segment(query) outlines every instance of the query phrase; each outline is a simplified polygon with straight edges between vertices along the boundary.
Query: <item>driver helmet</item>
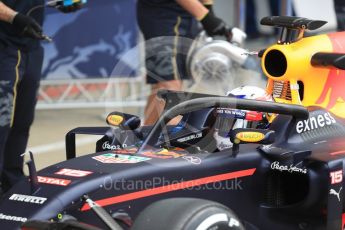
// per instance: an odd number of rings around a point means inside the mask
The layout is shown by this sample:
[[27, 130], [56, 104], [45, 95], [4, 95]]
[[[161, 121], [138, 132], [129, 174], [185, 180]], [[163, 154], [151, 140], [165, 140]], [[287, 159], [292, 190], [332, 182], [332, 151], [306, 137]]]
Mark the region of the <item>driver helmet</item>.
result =
[[[231, 108], [216, 108], [216, 126], [214, 135], [216, 140], [218, 149], [221, 150], [231, 148], [233, 144], [231, 142], [229, 136], [230, 130], [240, 128], [267, 128], [268, 124], [265, 113], [253, 111], [235, 109]], [[227, 92], [227, 96], [243, 99], [259, 100], [264, 101], [273, 101], [273, 97], [263, 89], [256, 86], [242, 86]]]

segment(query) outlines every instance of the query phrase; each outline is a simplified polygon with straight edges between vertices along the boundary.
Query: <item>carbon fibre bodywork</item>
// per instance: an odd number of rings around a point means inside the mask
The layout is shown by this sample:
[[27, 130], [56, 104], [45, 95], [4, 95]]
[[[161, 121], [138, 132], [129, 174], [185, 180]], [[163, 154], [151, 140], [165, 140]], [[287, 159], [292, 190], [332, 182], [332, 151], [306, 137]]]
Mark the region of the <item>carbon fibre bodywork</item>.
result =
[[[111, 215], [116, 218], [117, 214], [124, 213], [134, 220], [145, 207], [156, 201], [173, 197], [193, 197], [206, 199], [218, 202], [232, 209], [243, 222], [247, 229], [343, 229], [342, 217], [344, 208], [343, 187], [345, 143], [343, 142], [345, 135], [344, 121], [325, 110], [315, 107], [309, 109], [309, 119], [307, 110], [301, 106], [283, 105], [277, 103], [252, 101], [198, 94], [188, 94], [187, 99], [181, 99], [181, 93], [166, 92], [163, 96], [168, 103], [166, 112], [154, 127], [142, 128], [143, 142], [137, 148], [111, 150], [91, 154], [75, 158], [75, 149], [70, 145], [76, 133], [105, 134], [110, 128], [89, 128], [70, 133], [67, 137], [68, 145], [68, 160], [46, 168], [38, 172], [38, 187], [34, 187], [32, 182], [27, 178], [19, 183], [4, 196], [0, 204], [0, 225], [2, 229], [17, 229], [26, 220], [33, 219], [58, 221], [65, 216], [72, 216], [82, 222], [106, 229], [104, 224], [81, 198], [85, 193], [102, 207]], [[217, 150], [212, 142], [213, 135], [202, 135], [197, 143], [192, 143], [189, 147], [198, 146], [189, 152], [188, 147], [161, 151], [162, 143], [159, 139], [167, 121], [178, 114], [185, 114], [185, 128], [193, 122], [193, 129], [199, 130], [207, 128], [210, 134], [214, 127], [212, 108], [225, 105], [242, 109], [279, 113], [268, 129], [275, 132], [275, 142], [269, 145], [249, 144], [239, 146], [239, 152], [235, 154], [233, 149]], [[194, 111], [199, 111], [199, 116], [193, 116]], [[167, 136], [174, 127], [168, 127]], [[123, 225], [126, 230], [130, 227]]]

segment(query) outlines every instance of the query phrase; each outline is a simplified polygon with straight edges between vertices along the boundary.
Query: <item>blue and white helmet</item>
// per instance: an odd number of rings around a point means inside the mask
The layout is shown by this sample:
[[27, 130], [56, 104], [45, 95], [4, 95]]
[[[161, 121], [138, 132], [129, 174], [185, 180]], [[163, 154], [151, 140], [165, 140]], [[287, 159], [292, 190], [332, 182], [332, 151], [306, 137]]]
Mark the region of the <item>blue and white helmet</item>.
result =
[[273, 99], [271, 95], [267, 93], [265, 89], [260, 88], [256, 86], [241, 86], [239, 87], [227, 92], [226, 96], [233, 96], [237, 98], [248, 99], [258, 100], [265, 101], [273, 101]]
[[[218, 149], [223, 150], [221, 149], [231, 148], [232, 144], [228, 135], [230, 130], [240, 128], [250, 128], [253, 122], [260, 122], [264, 120], [264, 114], [260, 112], [243, 110], [226, 108], [217, 108], [217, 122], [216, 127], [215, 138], [217, 142]], [[258, 100], [265, 101], [273, 101], [272, 96], [268, 94], [265, 90], [256, 86], [242, 86], [229, 91], [228, 91], [226, 95], [242, 99]]]

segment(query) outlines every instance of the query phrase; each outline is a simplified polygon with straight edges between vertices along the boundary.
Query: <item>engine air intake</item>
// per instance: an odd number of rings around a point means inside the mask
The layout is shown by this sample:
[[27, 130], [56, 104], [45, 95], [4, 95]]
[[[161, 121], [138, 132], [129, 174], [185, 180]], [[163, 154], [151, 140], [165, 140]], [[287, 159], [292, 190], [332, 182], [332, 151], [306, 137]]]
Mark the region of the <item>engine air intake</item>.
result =
[[281, 51], [277, 50], [273, 49], [275, 50], [270, 50], [266, 55], [264, 62], [264, 65], [266, 70], [268, 74], [274, 77], [279, 77], [283, 76], [286, 72], [287, 68], [287, 61], [285, 56]]

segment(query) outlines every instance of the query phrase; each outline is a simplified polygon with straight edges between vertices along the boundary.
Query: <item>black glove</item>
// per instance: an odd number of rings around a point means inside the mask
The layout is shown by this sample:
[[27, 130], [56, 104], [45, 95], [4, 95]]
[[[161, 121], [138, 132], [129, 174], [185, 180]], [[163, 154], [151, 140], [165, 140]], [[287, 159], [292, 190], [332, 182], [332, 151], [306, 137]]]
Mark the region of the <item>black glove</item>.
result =
[[205, 17], [200, 21], [203, 26], [203, 27], [209, 36], [213, 36], [218, 35], [227, 36], [229, 32], [229, 30], [225, 22], [221, 19], [215, 16], [212, 11], [209, 11]]
[[12, 24], [19, 32], [21, 36], [30, 37], [36, 39], [43, 39], [42, 34], [42, 29], [40, 25], [32, 18], [28, 16], [24, 15], [20, 13], [17, 13], [13, 20]]
[[64, 13], [69, 13], [74, 12], [82, 8], [83, 4], [80, 2], [76, 2], [78, 3], [75, 3], [69, 6], [58, 5], [56, 8], [60, 11]]

